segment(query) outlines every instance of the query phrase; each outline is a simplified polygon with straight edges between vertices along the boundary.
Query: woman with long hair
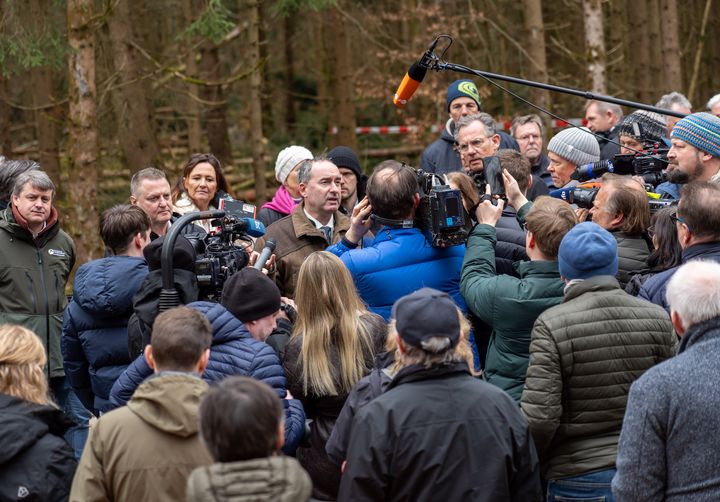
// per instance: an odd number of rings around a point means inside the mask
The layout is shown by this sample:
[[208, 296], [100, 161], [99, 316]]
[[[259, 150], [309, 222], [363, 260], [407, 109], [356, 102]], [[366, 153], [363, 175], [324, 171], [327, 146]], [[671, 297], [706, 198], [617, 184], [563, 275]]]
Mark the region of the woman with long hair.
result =
[[[174, 213], [182, 215], [192, 212], [211, 210], [218, 208], [219, 198], [226, 194], [233, 196], [228, 183], [223, 173], [220, 161], [210, 153], [203, 154], [193, 154], [183, 167], [182, 175], [178, 180], [172, 190], [172, 200]], [[193, 223], [203, 227], [206, 231], [210, 231], [210, 220], [197, 220]]]
[[63, 438], [63, 433], [72, 425], [49, 398], [47, 380], [43, 368], [46, 363], [46, 355], [42, 343], [33, 332], [23, 327], [14, 325], [0, 325], [0, 500], [67, 500], [76, 466], [73, 450]]
[[327, 459], [325, 445], [350, 390], [372, 369], [375, 354], [382, 351], [387, 332], [387, 326], [381, 317], [369, 312], [357, 294], [351, 275], [340, 259], [330, 253], [324, 251], [311, 254], [305, 261], [300, 269], [295, 298], [298, 314], [292, 336], [286, 348], [284, 364], [289, 392], [302, 402], [308, 419], [312, 419], [307, 447], [302, 445], [297, 449], [297, 458], [310, 475], [313, 482], [313, 497], [320, 500], [336, 500], [341, 470]]

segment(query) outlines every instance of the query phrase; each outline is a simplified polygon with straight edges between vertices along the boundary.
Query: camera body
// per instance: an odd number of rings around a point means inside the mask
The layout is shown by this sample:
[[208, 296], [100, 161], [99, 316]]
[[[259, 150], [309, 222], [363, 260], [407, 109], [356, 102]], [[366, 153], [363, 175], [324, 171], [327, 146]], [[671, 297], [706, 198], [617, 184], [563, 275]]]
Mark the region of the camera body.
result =
[[222, 218], [213, 220], [211, 225], [216, 228], [213, 232], [202, 235], [194, 234], [186, 235], [193, 245], [196, 251], [195, 271], [199, 288], [199, 297], [204, 300], [219, 301], [225, 281], [236, 272], [248, 265], [249, 256], [244, 247], [237, 244], [237, 240], [252, 243], [251, 237], [259, 237], [265, 234], [264, 224], [249, 217], [250, 214], [254, 215], [254, 206], [228, 198], [223, 206], [226, 215]]
[[668, 164], [667, 158], [668, 148], [660, 148], [655, 144], [642, 154], [616, 154], [612, 160], [604, 160], [578, 167], [571, 178], [583, 182], [598, 178], [607, 172], [623, 175], [639, 175], [649, 184], [656, 185], [665, 181], [663, 172]]
[[420, 190], [420, 202], [415, 217], [414, 226], [420, 229], [432, 246], [442, 248], [462, 244], [467, 240], [468, 232], [466, 226], [463, 202], [460, 191], [442, 183], [441, 179], [437, 175], [420, 170], [416, 170], [417, 177]]

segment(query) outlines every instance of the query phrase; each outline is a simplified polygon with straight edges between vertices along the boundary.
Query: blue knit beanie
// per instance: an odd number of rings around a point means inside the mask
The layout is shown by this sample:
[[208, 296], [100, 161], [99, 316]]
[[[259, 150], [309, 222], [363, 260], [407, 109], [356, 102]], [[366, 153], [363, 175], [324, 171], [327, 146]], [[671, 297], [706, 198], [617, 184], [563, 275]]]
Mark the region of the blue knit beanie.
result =
[[561, 276], [569, 280], [578, 279], [585, 279], [596, 276], [603, 275], [615, 276], [618, 271], [617, 241], [609, 232], [593, 222], [583, 222], [572, 228], [563, 238], [560, 245], [558, 255], [559, 272]]
[[451, 103], [456, 99], [462, 97], [467, 97], [473, 99], [476, 103], [479, 111], [481, 108], [481, 102], [479, 92], [475, 84], [469, 79], [455, 80], [448, 88], [447, 95], [447, 109], [450, 110]]
[[671, 133], [671, 138], [675, 138], [683, 141], [702, 151], [707, 153], [715, 157], [720, 157], [720, 118], [706, 112], [701, 112], [688, 115], [676, 123]]

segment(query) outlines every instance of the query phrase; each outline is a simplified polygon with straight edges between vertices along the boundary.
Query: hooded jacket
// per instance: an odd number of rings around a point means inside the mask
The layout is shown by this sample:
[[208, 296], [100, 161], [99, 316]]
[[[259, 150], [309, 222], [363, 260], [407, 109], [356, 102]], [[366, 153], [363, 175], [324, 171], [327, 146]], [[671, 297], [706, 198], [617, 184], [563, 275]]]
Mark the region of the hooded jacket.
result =
[[209, 386], [202, 380], [192, 374], [169, 372], [157, 374], [139, 387], [126, 407], [107, 413], [100, 418], [93, 428], [86, 444], [72, 487], [70, 500], [81, 502], [113, 500], [124, 501], [171, 501], [184, 500], [187, 478], [195, 467], [211, 464], [212, 458], [198, 437], [198, 410], [200, 401]]
[[453, 363], [425, 368], [417, 365], [405, 367], [397, 373], [384, 393], [360, 409], [354, 420], [338, 501], [461, 501], [503, 501], [534, 502], [542, 499], [537, 455], [525, 420], [512, 399], [504, 391], [470, 376], [466, 363]]
[[132, 299], [147, 274], [147, 265], [143, 258], [124, 256], [113, 256], [89, 262], [79, 268], [75, 277], [72, 299], [65, 312], [63, 323], [62, 348], [65, 372], [70, 384], [85, 408], [104, 412], [110, 410], [108, 402], [111, 387], [130, 362], [127, 347], [127, 322], [133, 311]]
[[60, 343], [63, 312], [67, 304], [65, 285], [75, 261], [75, 247], [70, 237], [60, 229], [57, 213], [53, 207], [47, 227], [34, 239], [29, 230], [18, 223], [10, 205], [0, 214], [0, 292], [0, 324], [20, 324], [38, 334], [48, 354], [48, 377], [64, 377]]
[[187, 502], [304, 502], [309, 499], [312, 489], [312, 484], [308, 475], [296, 460], [290, 457], [276, 456], [228, 463], [218, 463], [195, 469], [188, 480], [187, 493]]
[[[203, 375], [204, 380], [211, 383], [219, 381], [228, 376], [237, 375], [247, 376], [263, 381], [273, 387], [283, 402], [286, 414], [284, 452], [293, 453], [304, 433], [304, 411], [299, 401], [286, 399], [286, 379], [275, 351], [266, 343], [253, 339], [246, 327], [221, 304], [208, 302], [195, 302], [186, 306], [201, 312], [211, 324], [213, 332], [209, 363]], [[153, 372], [141, 355], [133, 361], [113, 385], [110, 397], [110, 404], [113, 408], [123, 406], [130, 398], [135, 390]]]
[[63, 438], [63, 434], [73, 424], [66, 420], [61, 411], [53, 407], [34, 404], [6, 394], [0, 394], [0, 436], [2, 443], [0, 450], [0, 500], [66, 501], [69, 494], [70, 488], [77, 464], [72, 449]]

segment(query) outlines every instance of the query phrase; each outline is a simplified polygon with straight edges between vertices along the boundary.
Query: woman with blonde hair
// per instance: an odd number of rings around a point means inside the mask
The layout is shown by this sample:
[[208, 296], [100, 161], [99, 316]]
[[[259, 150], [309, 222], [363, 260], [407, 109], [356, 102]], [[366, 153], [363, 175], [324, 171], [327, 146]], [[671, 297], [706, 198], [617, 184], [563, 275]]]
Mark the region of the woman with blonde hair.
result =
[[46, 363], [46, 355], [42, 343], [33, 332], [23, 327], [14, 325], [0, 325], [0, 500], [67, 500], [76, 465], [72, 449], [63, 438], [63, 433], [72, 425], [48, 397], [48, 385], [43, 368]]
[[300, 268], [295, 298], [298, 314], [293, 334], [286, 348], [284, 365], [289, 392], [302, 402], [308, 419], [312, 419], [307, 447], [301, 445], [297, 452], [297, 458], [313, 480], [313, 497], [320, 500], [336, 500], [340, 480], [340, 469], [329, 461], [325, 452], [325, 445], [348, 394], [360, 379], [370, 371], [376, 353], [382, 351], [387, 332], [387, 326], [381, 317], [369, 312], [357, 294], [351, 275], [340, 259], [330, 253], [324, 251], [311, 254]]

